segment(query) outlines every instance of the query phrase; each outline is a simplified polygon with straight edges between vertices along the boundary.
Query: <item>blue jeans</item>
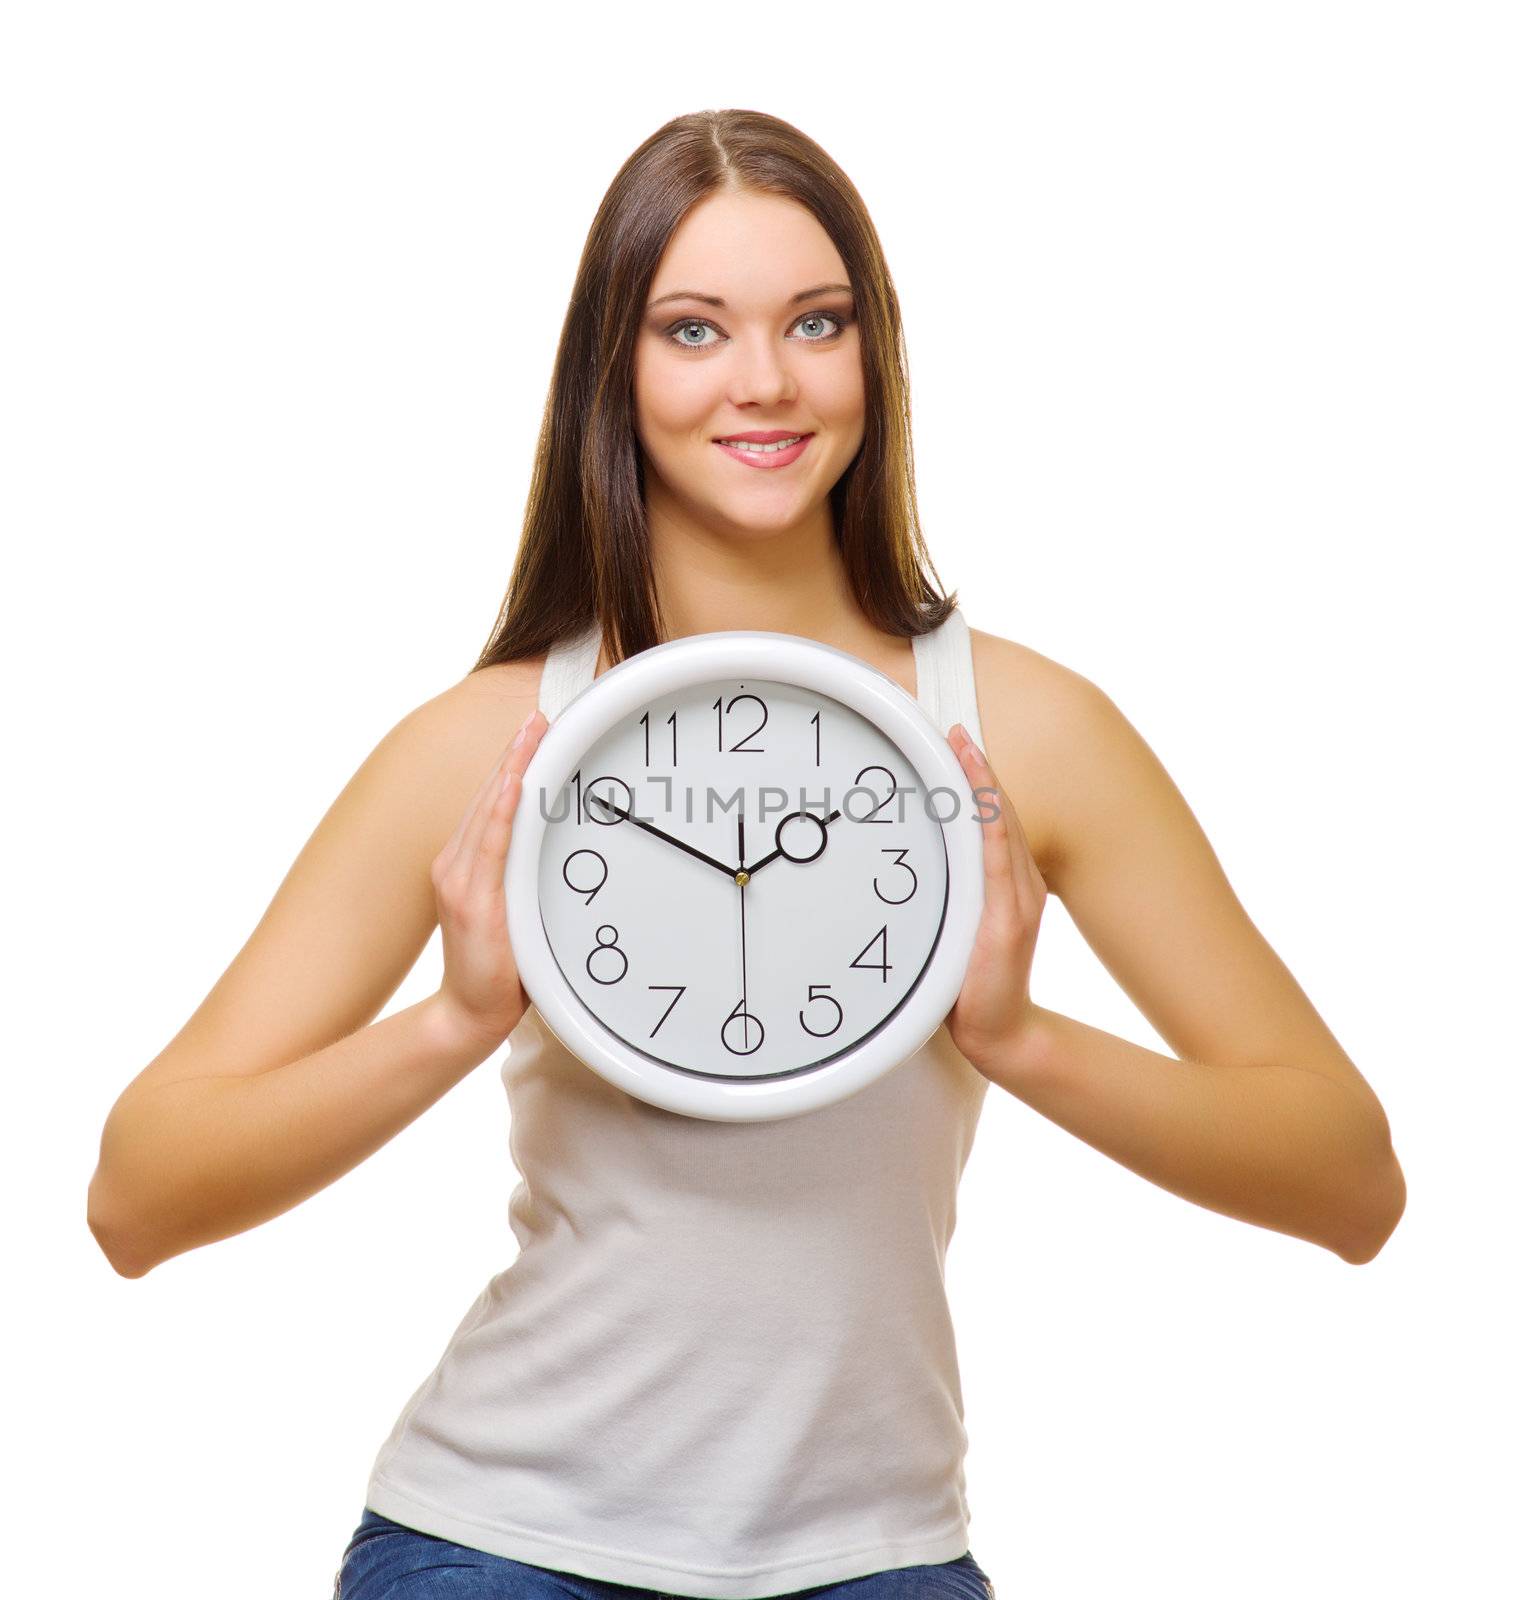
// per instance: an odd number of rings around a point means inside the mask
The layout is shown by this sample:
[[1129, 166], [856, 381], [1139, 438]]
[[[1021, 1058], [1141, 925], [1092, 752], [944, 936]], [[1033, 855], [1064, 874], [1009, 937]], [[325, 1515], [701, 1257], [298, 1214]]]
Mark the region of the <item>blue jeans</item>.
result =
[[[335, 1580], [334, 1600], [518, 1600], [675, 1600], [663, 1591], [627, 1586], [524, 1563], [416, 1532], [367, 1508], [348, 1545]], [[994, 1587], [968, 1551], [945, 1564], [907, 1566], [777, 1596], [778, 1600], [940, 1600], [993, 1600]]]

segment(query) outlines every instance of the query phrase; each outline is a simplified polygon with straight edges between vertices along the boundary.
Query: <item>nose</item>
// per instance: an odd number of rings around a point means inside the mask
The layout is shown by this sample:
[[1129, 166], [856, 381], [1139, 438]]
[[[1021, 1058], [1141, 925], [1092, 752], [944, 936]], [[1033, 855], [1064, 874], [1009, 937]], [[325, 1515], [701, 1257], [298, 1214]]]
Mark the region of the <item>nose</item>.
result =
[[795, 399], [796, 385], [786, 353], [777, 335], [760, 329], [747, 338], [735, 338], [735, 358], [730, 367], [729, 398], [736, 406], [753, 404], [768, 407]]

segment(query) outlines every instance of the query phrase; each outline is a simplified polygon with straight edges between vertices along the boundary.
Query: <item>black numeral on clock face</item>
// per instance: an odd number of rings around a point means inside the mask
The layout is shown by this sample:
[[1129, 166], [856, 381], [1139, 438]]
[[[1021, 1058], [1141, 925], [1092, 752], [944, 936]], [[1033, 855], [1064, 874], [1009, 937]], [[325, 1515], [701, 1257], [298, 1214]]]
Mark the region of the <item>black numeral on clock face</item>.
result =
[[[588, 848], [583, 848], [570, 853], [563, 865], [562, 876], [567, 886], [576, 893], [584, 895], [587, 907], [606, 882], [609, 871], [605, 858], [598, 851]], [[591, 857], [599, 866], [600, 876], [593, 886], [574, 881], [570, 874], [571, 865], [581, 856]], [[589, 876], [592, 870], [587, 862], [577, 869], [579, 877]]]
[[[581, 789], [581, 774], [577, 770], [572, 779], [575, 785], [579, 821], [589, 820], [601, 826], [609, 826], [621, 823], [625, 819], [603, 801], [608, 801], [630, 813], [636, 808], [632, 787], [623, 779], [612, 774], [603, 774], [593, 779]], [[615, 785], [621, 792], [621, 797], [609, 792], [597, 794], [594, 787], [599, 784]]]
[[896, 777], [887, 767], [879, 765], [869, 765], [858, 773], [855, 782], [856, 787], [869, 789], [873, 787], [863, 782], [867, 774], [873, 772], [882, 772], [889, 780], [889, 793], [862, 817], [853, 817], [853, 821], [891, 825], [893, 819], [889, 817], [879, 817], [875, 814], [881, 810], [893, 799], [897, 790]]
[[799, 1019], [804, 1031], [815, 1037], [821, 1038], [829, 1036], [838, 1031], [844, 1019], [843, 1007], [827, 993], [816, 994], [815, 991], [821, 989], [827, 991], [831, 986], [827, 984], [809, 985], [809, 998], [807, 1004], [826, 1003], [835, 1009], [836, 1019], [833, 1025], [827, 1028], [817, 1029], [809, 1026], [804, 1016], [804, 1008], [799, 1010]]
[[651, 1039], [655, 1037], [659, 1029], [668, 1018], [681, 996], [685, 991], [686, 986], [680, 985], [670, 985], [652, 984], [648, 986], [650, 990], [663, 990], [672, 989], [676, 992], [674, 998], [668, 1005], [648, 1036]]
[[905, 862], [904, 858], [908, 853], [908, 847], [902, 848], [884, 848], [881, 853], [894, 855], [897, 859], [889, 865], [901, 868], [908, 873], [911, 881], [907, 891], [904, 895], [896, 897], [884, 894], [875, 875], [872, 886], [877, 897], [885, 903], [892, 905], [899, 905], [907, 902], [914, 894], [918, 887], [918, 879], [914, 869]]
[[[585, 964], [587, 973], [593, 981], [607, 985], [619, 982], [626, 976], [628, 969], [628, 956], [617, 944], [618, 930], [612, 924], [604, 924], [596, 929], [596, 946], [588, 953]], [[621, 970], [610, 976], [603, 977], [594, 968], [593, 963], [607, 953], [620, 957]], [[611, 962], [603, 960], [601, 965], [609, 971]], [[610, 933], [610, 940], [603, 939], [602, 935]]]
[[[671, 733], [672, 752], [671, 761], [672, 767], [678, 765], [678, 748], [677, 713], [672, 712], [666, 721]], [[640, 719], [643, 728], [644, 744], [644, 767], [651, 765], [650, 746], [650, 715], [646, 711]]]
[[[749, 739], [763, 730], [768, 719], [768, 710], [763, 700], [751, 693], [742, 693], [734, 696], [728, 703], [727, 710], [731, 715], [734, 708], [742, 702], [753, 702], [759, 709], [761, 721], [742, 735], [741, 739], [729, 748], [731, 753], [767, 753], [759, 747], [744, 744], [744, 740]], [[713, 709], [717, 712], [718, 732], [718, 749], [720, 753], [724, 750], [723, 738], [724, 705], [721, 697], [714, 702]]]
[[[852, 968], [861, 968], [869, 970], [882, 970], [882, 981], [886, 984], [891, 968], [887, 958], [887, 927], [885, 923], [877, 934], [873, 936], [852, 961], [848, 965]], [[881, 940], [881, 961], [862, 962], [861, 958]]]
[[[720, 1030], [721, 1042], [734, 1055], [749, 1055], [758, 1050], [764, 1042], [765, 1030], [759, 1018], [744, 1009], [745, 1002], [742, 998], [725, 1020]], [[742, 1042], [736, 1045], [729, 1037], [731, 1025], [735, 1025], [732, 1030]], [[755, 1030], [752, 1043], [751, 1024]]]

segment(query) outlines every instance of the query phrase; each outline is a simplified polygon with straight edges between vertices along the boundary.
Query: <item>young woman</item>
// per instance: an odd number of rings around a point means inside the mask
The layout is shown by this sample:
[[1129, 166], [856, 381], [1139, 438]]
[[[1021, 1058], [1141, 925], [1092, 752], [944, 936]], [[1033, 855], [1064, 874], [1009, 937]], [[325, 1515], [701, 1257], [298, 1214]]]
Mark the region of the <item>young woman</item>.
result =
[[[532, 1597], [991, 1596], [994, 1589], [968, 1549], [962, 1400], [942, 1273], [961, 1174], [988, 1084], [997, 1084], [1113, 1158], [1190, 1201], [1367, 1262], [1398, 1222], [1405, 1190], [1382, 1107], [1282, 963], [1247, 919], [1198, 824], [1152, 752], [1101, 689], [1019, 643], [973, 630], [931, 580], [914, 510], [908, 400], [897, 301], [874, 229], [851, 182], [816, 144], [774, 117], [732, 110], [683, 116], [653, 134], [622, 167], [594, 218], [562, 333], [518, 555], [496, 629], [467, 677], [405, 716], [365, 761], [316, 828], [250, 940], [188, 1023], [113, 1106], [90, 1193], [90, 1225], [116, 1270], [128, 1276], [286, 1210], [360, 1163], [507, 1041], [518, 1255], [481, 1292], [381, 1446], [335, 1588], [343, 1600], [437, 1594]], [[1002, 807], [984, 828], [985, 906], [962, 990], [943, 1027], [909, 1060], [855, 1096], [805, 1117], [735, 1125], [676, 1116], [621, 1092], [569, 1055], [529, 1005], [507, 936], [502, 873], [523, 775], [547, 725], [593, 676], [657, 642], [720, 629], [774, 629], [851, 651], [902, 686], [937, 721], [975, 789], [998, 790]], [[1160, 1055], [1033, 1003], [1031, 957], [1047, 893], [1059, 895], [1094, 948], [1180, 1059]], [[445, 972], [431, 998], [374, 1022], [439, 923]]]

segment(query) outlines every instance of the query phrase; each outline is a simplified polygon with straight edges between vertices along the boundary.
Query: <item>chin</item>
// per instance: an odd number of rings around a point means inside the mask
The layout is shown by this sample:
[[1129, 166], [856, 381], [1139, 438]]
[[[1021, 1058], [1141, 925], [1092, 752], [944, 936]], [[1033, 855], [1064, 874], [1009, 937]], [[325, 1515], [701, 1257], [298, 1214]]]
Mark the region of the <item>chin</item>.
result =
[[721, 513], [728, 524], [742, 536], [763, 539], [779, 536], [792, 532], [802, 524], [810, 508], [794, 504], [775, 516], [761, 513], [758, 508], [751, 510], [741, 508], [735, 513], [723, 507]]

